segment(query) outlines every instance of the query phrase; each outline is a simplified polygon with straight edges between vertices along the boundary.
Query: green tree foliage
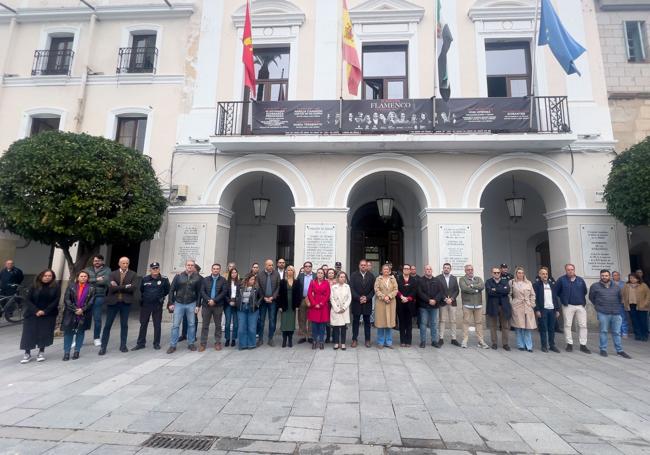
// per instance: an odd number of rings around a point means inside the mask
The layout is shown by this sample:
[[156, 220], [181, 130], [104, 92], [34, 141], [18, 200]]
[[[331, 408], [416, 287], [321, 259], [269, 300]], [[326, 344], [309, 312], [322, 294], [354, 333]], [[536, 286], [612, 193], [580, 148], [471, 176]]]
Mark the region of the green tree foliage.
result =
[[[25, 238], [61, 248], [65, 254], [69, 269], [73, 274], [82, 269], [91, 255], [101, 244], [122, 243], [135, 243], [151, 239], [161, 225], [166, 205], [159, 183], [149, 162], [141, 153], [104, 138], [81, 134], [52, 131], [14, 142], [0, 159], [0, 227]], [[78, 241], [79, 247], [76, 261], [70, 255], [70, 247]]]
[[604, 197], [609, 212], [620, 221], [629, 227], [650, 225], [650, 136], [643, 141], [631, 147], [616, 157], [612, 162], [612, 166], [604, 192]]

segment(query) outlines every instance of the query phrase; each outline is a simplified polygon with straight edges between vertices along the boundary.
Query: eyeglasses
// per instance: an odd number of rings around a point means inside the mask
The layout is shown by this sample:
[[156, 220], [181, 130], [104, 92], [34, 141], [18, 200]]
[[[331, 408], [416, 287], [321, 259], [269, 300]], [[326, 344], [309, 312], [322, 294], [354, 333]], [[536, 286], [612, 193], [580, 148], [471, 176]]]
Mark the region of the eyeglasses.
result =
[[493, 275], [497, 275], [501, 273], [499, 272], [492, 272]]

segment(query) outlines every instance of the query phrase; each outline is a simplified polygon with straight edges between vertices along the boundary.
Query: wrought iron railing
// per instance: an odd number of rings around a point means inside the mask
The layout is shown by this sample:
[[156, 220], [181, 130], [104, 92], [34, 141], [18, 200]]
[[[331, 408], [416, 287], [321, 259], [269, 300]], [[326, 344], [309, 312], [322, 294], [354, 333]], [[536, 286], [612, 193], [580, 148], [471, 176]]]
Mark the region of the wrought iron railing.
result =
[[43, 75], [70, 75], [72, 63], [74, 56], [74, 52], [71, 50], [36, 50], [34, 54], [34, 59], [32, 71], [32, 76]]
[[[465, 130], [457, 129], [451, 132], [443, 126], [433, 126], [427, 131], [396, 131], [392, 133], [409, 134], [435, 133], [442, 134], [461, 134], [465, 132], [475, 132], [507, 134], [512, 133], [529, 133], [554, 134], [569, 133], [571, 129], [570, 124], [568, 100], [566, 96], [535, 96], [528, 104], [530, 111], [525, 113], [528, 118], [532, 117], [532, 121], [526, 121], [526, 127], [511, 130], [505, 129], [484, 129], [476, 130], [469, 127]], [[222, 136], [253, 135], [252, 120], [253, 101], [231, 101], [229, 102], [219, 102], [217, 107], [216, 136]], [[323, 132], [314, 132], [318, 134], [348, 134], [339, 122], [339, 130]], [[340, 112], [344, 112], [343, 107], [347, 100], [340, 100], [341, 106]], [[378, 131], [374, 134], [386, 134], [386, 131]], [[320, 101], [313, 101], [314, 105]], [[305, 102], [306, 106], [311, 102]], [[278, 102], [279, 107], [282, 102]]]
[[158, 49], [155, 47], [127, 47], [119, 49], [118, 54], [117, 73], [155, 73], [157, 64], [158, 54]]

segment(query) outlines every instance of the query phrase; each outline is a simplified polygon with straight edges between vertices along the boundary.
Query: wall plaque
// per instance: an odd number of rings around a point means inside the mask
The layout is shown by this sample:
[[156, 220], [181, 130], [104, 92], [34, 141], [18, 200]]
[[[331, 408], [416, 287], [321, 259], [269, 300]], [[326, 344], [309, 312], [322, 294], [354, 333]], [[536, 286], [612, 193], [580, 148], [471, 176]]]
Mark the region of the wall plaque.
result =
[[459, 276], [464, 275], [464, 265], [471, 263], [471, 226], [466, 224], [445, 224], [439, 226], [440, 267], [447, 262], [452, 265], [452, 273]]
[[336, 256], [335, 252], [336, 246], [336, 224], [306, 224], [304, 234], [305, 254], [305, 261], [311, 261], [315, 269], [325, 264], [333, 268], [336, 261]]
[[177, 223], [176, 228], [176, 235], [174, 247], [174, 271], [183, 271], [185, 268], [185, 263], [188, 259], [192, 259], [200, 266], [204, 268], [206, 266], [203, 262], [206, 237], [207, 224], [203, 223]]
[[580, 226], [581, 234], [584, 276], [590, 278], [600, 278], [600, 269], [616, 270], [620, 271], [618, 257], [618, 251], [616, 237], [615, 225], [611, 224], [584, 224]]

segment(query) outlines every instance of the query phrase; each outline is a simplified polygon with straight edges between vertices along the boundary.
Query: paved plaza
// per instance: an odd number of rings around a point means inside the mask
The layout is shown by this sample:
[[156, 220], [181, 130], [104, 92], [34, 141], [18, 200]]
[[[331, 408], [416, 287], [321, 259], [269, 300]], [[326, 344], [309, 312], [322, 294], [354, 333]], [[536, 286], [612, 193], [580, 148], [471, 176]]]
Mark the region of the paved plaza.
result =
[[[107, 356], [99, 357], [91, 339], [86, 341], [79, 360], [62, 362], [61, 338], [47, 350], [47, 361], [20, 365], [21, 353], [18, 349], [21, 326], [0, 326], [0, 454], [215, 454], [469, 454], [490, 453], [611, 454], [650, 454], [650, 344], [626, 340], [624, 346], [632, 361], [611, 354], [607, 358], [575, 352], [562, 354], [478, 349], [462, 349], [446, 343], [442, 349], [398, 348], [392, 350], [361, 347], [344, 351], [315, 350], [304, 344], [292, 349], [265, 346], [249, 352], [226, 347], [223, 351], [189, 352], [183, 342], [173, 356], [150, 348], [125, 354], [118, 351], [119, 328], [116, 324]], [[142, 444], [155, 433], [214, 436], [215, 440], [209, 452], [146, 448]], [[134, 345], [138, 322], [131, 320], [129, 346]], [[163, 344], [168, 341], [170, 326], [163, 324]], [[589, 340], [592, 351], [598, 347], [594, 337]]]

